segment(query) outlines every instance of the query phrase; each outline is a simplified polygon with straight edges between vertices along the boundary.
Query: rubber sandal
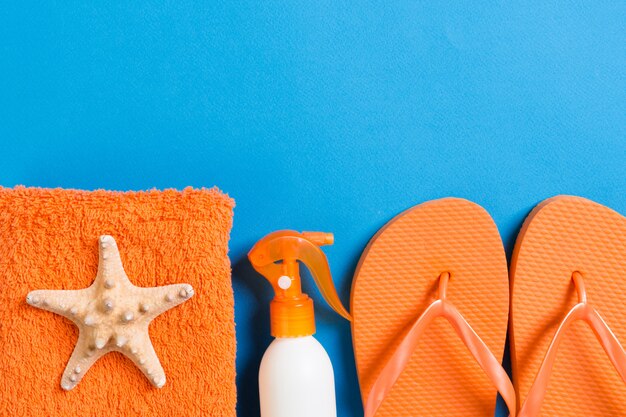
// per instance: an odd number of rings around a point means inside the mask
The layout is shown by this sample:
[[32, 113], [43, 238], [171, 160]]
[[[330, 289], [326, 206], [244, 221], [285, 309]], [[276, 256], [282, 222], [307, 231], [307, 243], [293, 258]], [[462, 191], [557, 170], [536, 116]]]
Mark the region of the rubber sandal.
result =
[[495, 410], [497, 390], [501, 393], [515, 416], [515, 395], [513, 385], [500, 364], [505, 345], [508, 317], [509, 284], [506, 259], [498, 230], [487, 212], [479, 206], [466, 200], [447, 198], [418, 205], [394, 218], [374, 236], [363, 253], [356, 271], [351, 295], [352, 327], [355, 356], [366, 417], [449, 416], [453, 417], [492, 416]]
[[511, 266], [512, 293], [511, 318], [511, 340], [512, 368], [518, 401], [523, 404], [518, 415], [523, 417], [542, 416], [566, 417], [573, 416], [626, 416], [626, 355], [618, 340], [626, 340], [626, 218], [606, 207], [580, 197], [560, 196], [545, 201], [534, 209], [525, 222], [516, 243]]

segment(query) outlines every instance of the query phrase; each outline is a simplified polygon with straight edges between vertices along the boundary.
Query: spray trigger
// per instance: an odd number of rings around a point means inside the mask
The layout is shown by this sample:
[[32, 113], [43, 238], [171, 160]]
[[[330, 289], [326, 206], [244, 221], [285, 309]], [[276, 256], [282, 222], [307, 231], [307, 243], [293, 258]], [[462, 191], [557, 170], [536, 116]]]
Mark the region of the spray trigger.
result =
[[315, 330], [313, 306], [313, 302], [306, 294], [302, 293], [298, 262], [302, 262], [310, 271], [313, 278], [326, 302], [340, 315], [350, 321], [351, 316], [341, 303], [332, 279], [330, 269], [326, 258], [320, 246], [333, 244], [334, 240], [332, 233], [314, 232], [299, 232], [285, 230], [269, 234], [256, 243], [249, 253], [248, 256], [255, 270], [265, 277], [271, 284], [275, 292], [275, 296], [270, 306], [272, 330], [272, 334], [277, 337], [291, 337], [314, 334]]

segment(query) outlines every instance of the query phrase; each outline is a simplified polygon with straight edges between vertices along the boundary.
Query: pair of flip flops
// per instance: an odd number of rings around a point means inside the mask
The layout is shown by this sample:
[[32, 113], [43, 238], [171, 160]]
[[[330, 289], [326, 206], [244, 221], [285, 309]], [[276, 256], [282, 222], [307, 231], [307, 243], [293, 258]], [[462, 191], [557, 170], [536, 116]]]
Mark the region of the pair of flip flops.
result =
[[[493, 416], [496, 405], [496, 393], [500, 393], [509, 409], [510, 416], [625, 416], [626, 409], [626, 353], [617, 340], [626, 340], [626, 218], [606, 207], [579, 197], [560, 196], [544, 201], [528, 216], [517, 239], [509, 273], [502, 243], [496, 226], [484, 208], [465, 200], [449, 198], [421, 204], [397, 216], [375, 235], [365, 250], [356, 271], [351, 300], [354, 349], [366, 417], [467, 416]], [[511, 339], [512, 381], [501, 366], [507, 335], [508, 324]]]

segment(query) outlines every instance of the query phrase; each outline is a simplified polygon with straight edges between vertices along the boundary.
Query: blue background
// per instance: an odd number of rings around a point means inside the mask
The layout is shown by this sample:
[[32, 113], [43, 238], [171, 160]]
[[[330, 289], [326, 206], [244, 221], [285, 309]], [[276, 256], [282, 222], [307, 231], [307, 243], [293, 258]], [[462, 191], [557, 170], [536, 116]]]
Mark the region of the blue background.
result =
[[[445, 2], [263, 2], [197, 2], [179, 1], [92, 2], [22, 1], [0, 6], [0, 184], [54, 187], [132, 189], [217, 185], [237, 200], [231, 245], [237, 321], [239, 417], [258, 416], [257, 373], [261, 355], [270, 341], [268, 321], [269, 286], [248, 265], [245, 254], [258, 238], [278, 228], [334, 231], [337, 243], [326, 250], [343, 301], [347, 304], [354, 267], [369, 238], [394, 215], [415, 204], [443, 196], [462, 196], [481, 204], [494, 216], [509, 254], [523, 217], [542, 199], [561, 193], [583, 195], [626, 213], [626, 43], [624, 37], [626, 2], [467, 1]], [[315, 288], [307, 289], [317, 300], [318, 337], [327, 349], [335, 366], [339, 417], [362, 416], [348, 324], [323, 305]]]

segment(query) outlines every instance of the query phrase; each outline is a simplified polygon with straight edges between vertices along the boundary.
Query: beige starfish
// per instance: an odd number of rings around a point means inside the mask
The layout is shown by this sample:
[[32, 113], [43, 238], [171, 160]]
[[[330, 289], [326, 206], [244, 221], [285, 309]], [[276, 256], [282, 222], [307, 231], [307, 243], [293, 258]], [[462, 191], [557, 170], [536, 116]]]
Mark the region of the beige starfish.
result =
[[189, 299], [195, 293], [189, 284], [177, 284], [151, 288], [137, 287], [132, 284], [124, 271], [118, 248], [113, 237], [105, 235], [99, 238], [99, 265], [96, 278], [90, 287], [78, 290], [36, 290], [29, 293], [26, 299], [28, 304], [63, 316], [74, 322], [79, 328], [78, 340], [61, 379], [61, 387], [66, 390], [74, 388], [97, 359], [112, 351], [120, 352], [132, 360], [142, 371], [154, 386], [161, 388], [166, 380], [164, 371], [149, 338], [148, 327], [151, 321], [159, 315]]

